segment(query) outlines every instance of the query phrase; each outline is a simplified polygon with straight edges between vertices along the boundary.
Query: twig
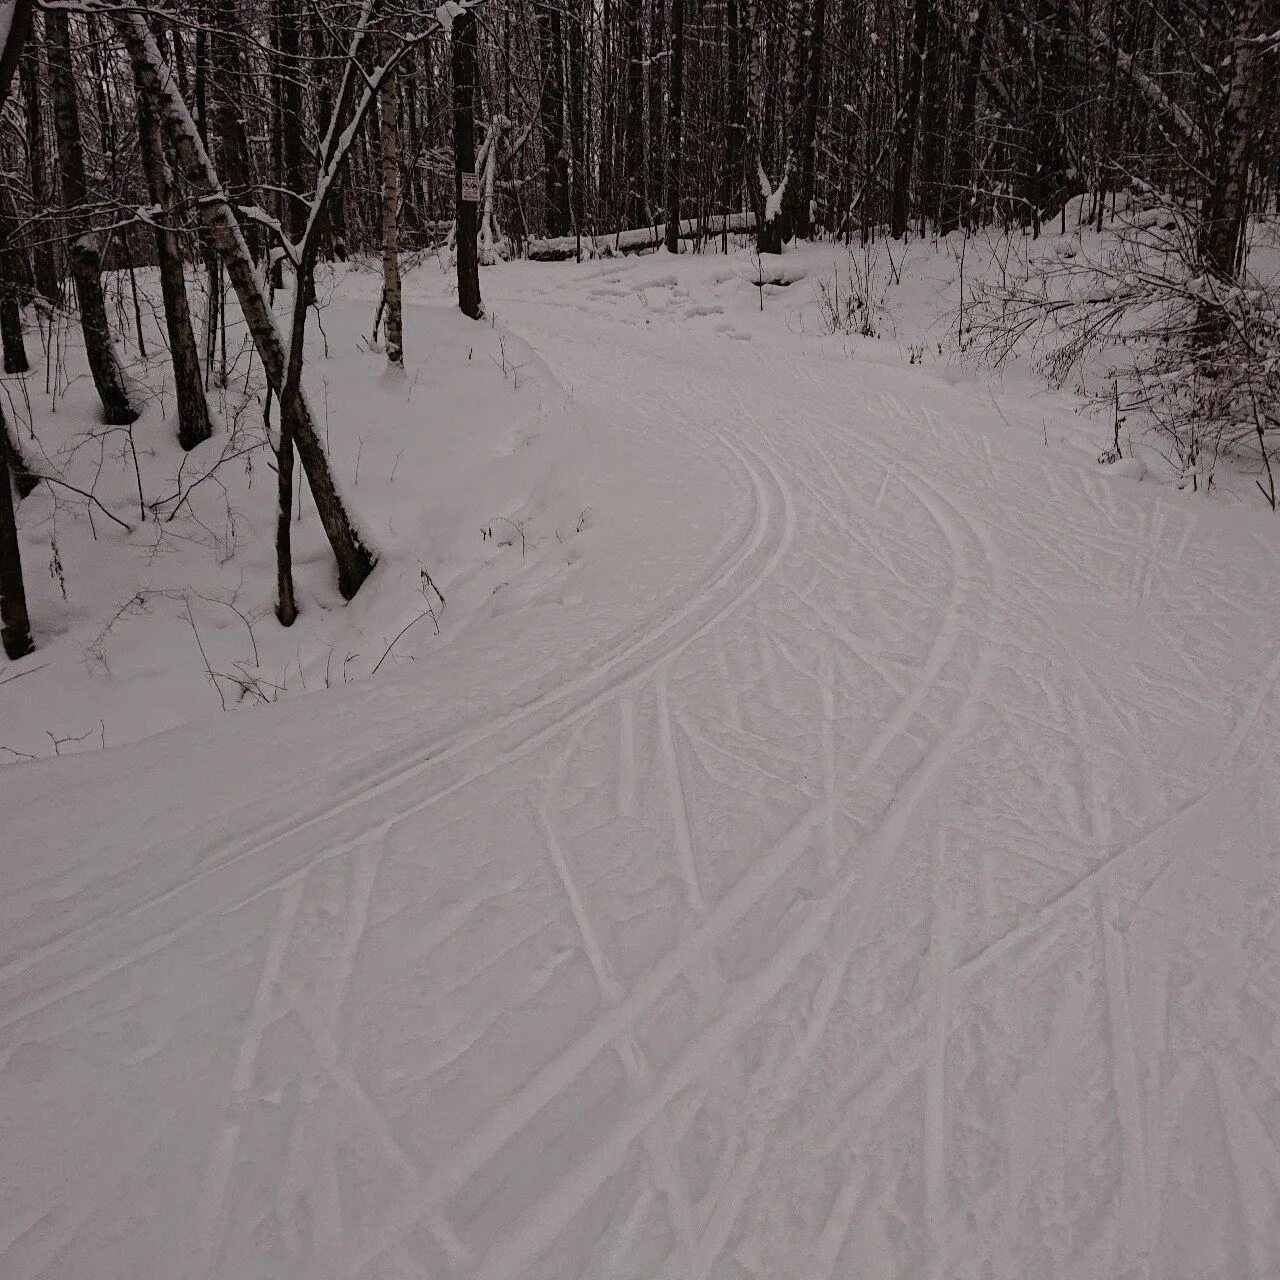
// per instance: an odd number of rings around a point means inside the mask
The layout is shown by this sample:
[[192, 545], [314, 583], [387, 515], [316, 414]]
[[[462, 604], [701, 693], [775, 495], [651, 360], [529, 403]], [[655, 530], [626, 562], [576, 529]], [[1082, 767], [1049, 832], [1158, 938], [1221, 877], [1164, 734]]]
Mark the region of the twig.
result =
[[412, 620], [400, 631], [387, 648], [370, 674], [375, 675], [400, 638], [413, 626], [424, 618], [434, 615], [428, 610], [420, 614]]
[[103, 513], [128, 532], [133, 533], [133, 527], [125, 521], [113, 513], [97, 499], [95, 495], [76, 486], [60, 478], [42, 473], [31, 473], [38, 480], [46, 483], [58, 485], [78, 494], [100, 509]]
[[33, 674], [46, 668], [48, 663], [22, 671], [14, 673], [0, 680], [0, 686]]

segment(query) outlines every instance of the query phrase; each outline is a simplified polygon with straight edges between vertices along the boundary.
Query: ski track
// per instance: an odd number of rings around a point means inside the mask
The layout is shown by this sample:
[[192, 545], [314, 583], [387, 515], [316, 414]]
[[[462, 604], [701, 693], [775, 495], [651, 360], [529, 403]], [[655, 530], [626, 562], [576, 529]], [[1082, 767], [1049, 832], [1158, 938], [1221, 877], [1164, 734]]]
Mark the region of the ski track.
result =
[[[1280, 577], [1273, 541], [1236, 548], [1272, 590], [1233, 573], [1193, 594], [1230, 536], [1182, 505], [1003, 448], [964, 422], [966, 390], [941, 409], [919, 377], [795, 350], [753, 381], [758, 352], [690, 323], [722, 309], [684, 306], [677, 349], [642, 324], [676, 282], [633, 262], [577, 271], [579, 281], [608, 280], [589, 316], [542, 296], [538, 272], [511, 273], [503, 311], [567, 386], [589, 358], [598, 375], [574, 392], [614, 429], [717, 459], [744, 502], [691, 587], [568, 679], [485, 722], [359, 763], [287, 822], [264, 822], [252, 806], [135, 889], [110, 884], [53, 939], [8, 953], [0, 972], [0, 1103], [16, 1061], [31, 1053], [52, 1109], [71, 1098], [46, 1196], [0, 1202], [0, 1275], [384, 1277], [874, 1276], [1259, 1277], [1280, 1274], [1280, 1081], [1280, 896], [1274, 792], [1280, 658], [1265, 611]], [[185, 1112], [157, 1118], [96, 1172], [79, 1167], [113, 1131], [110, 1102], [133, 1068], [142, 1082], [184, 1080]], [[108, 1080], [79, 1111], [74, 1082], [98, 1063]], [[199, 1008], [174, 1005], [182, 973], [198, 974]], [[91, 863], [62, 886], [69, 902], [93, 888]], [[1234, 662], [1224, 695], [1214, 664]]]

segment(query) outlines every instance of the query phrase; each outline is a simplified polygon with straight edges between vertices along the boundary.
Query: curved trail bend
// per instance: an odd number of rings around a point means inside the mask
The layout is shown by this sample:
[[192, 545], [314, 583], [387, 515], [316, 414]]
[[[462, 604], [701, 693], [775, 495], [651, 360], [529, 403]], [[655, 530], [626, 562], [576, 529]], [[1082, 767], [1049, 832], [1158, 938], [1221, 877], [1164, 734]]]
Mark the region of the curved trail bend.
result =
[[[742, 342], [650, 263], [556, 268], [580, 304], [559, 307], [549, 271], [519, 267], [494, 276], [495, 309], [648, 472], [635, 480], [673, 497], [663, 517], [597, 546], [621, 593], [631, 581], [652, 603], [555, 685], [445, 733], [425, 705], [418, 738], [386, 751], [356, 701], [290, 703], [270, 725], [270, 750], [339, 739], [291, 810], [271, 804], [246, 716], [244, 759], [220, 758], [225, 785], [244, 802], [224, 829], [191, 831], [163, 812], [141, 827], [139, 852], [102, 873], [92, 841], [118, 852], [109, 818], [55, 874], [28, 879], [0, 970], [0, 1120], [22, 1167], [6, 1170], [0, 1202], [0, 1276], [500, 1277], [1263, 1276], [1280, 1272], [1280, 827], [1274, 542], [1249, 518], [1100, 474], [1042, 446], [1033, 410], [1002, 423], [983, 388], [892, 363], [853, 359], [777, 324]], [[0, 774], [5, 805], [32, 804], [48, 771]], [[165, 739], [171, 787], [199, 724]], [[146, 778], [98, 772], [81, 781], [125, 797]], [[670, 590], [644, 571], [660, 555]]]

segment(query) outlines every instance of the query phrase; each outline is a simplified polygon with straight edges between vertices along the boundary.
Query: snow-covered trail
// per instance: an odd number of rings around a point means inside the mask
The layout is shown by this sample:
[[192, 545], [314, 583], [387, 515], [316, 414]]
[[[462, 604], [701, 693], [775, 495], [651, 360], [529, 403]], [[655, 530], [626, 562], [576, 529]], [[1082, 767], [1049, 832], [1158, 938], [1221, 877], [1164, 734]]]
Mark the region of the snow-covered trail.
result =
[[[0, 801], [19, 843], [3, 852], [0, 930], [0, 1276], [422, 1277], [1269, 1276], [1280, 1270], [1280, 651], [1273, 620], [1280, 578], [1274, 522], [1103, 474], [1041, 433], [1033, 405], [993, 406], [986, 386], [844, 355], [775, 323], [728, 331], [655, 266], [510, 269], [493, 278], [494, 308], [618, 442], [614, 493], [638, 492], [649, 515], [622, 526], [598, 510], [586, 593], [598, 630], [544, 616], [506, 641], [513, 691], [475, 695], [488, 655], [446, 654], [453, 667], [187, 728], [129, 749], [0, 773]], [[548, 649], [566, 656], [560, 676], [521, 692], [520, 670], [545, 670]]]

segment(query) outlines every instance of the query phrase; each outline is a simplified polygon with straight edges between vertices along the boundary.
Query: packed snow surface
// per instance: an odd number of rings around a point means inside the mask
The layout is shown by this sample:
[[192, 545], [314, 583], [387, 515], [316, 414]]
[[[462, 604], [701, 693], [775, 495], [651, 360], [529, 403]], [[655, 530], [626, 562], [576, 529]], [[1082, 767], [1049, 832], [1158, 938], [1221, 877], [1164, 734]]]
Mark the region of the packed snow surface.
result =
[[[130, 745], [0, 770], [0, 1276], [28, 1278], [701, 1277], [1265, 1277], [1280, 1274], [1280, 555], [1275, 516], [1096, 465], [1097, 447], [1065, 402], [901, 355], [891, 343], [821, 335], [802, 272], [765, 295], [759, 264], [742, 257], [508, 267], [485, 275], [486, 302], [587, 425], [576, 499], [592, 513], [581, 529], [548, 523], [526, 570], [505, 547], [504, 587], [396, 670], [268, 707], [200, 720]], [[437, 430], [426, 376], [421, 431]]]

